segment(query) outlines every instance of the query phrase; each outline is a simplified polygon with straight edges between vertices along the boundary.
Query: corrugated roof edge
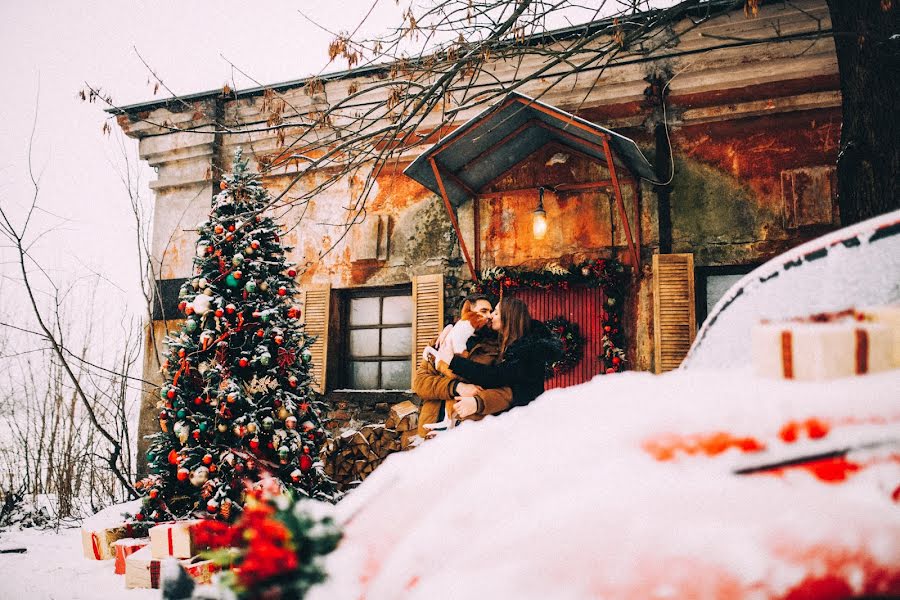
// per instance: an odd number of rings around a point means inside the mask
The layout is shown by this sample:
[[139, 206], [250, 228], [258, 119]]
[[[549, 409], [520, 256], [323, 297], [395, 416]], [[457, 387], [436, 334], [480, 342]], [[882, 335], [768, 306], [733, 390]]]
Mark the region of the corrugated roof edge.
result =
[[[393, 63], [381, 64], [334, 72], [314, 77], [307, 77], [264, 86], [259, 86], [231, 92], [228, 98], [232, 100], [262, 95], [267, 90], [282, 91], [303, 86], [314, 78], [325, 82], [363, 76], [389, 71]], [[207, 99], [222, 95], [222, 88], [207, 91], [105, 109], [105, 112], [116, 115], [147, 111], [165, 107], [174, 103]], [[586, 23], [550, 31], [526, 37], [524, 44], [537, 45], [551, 41], [565, 39], [591, 32], [610, 26], [613, 22], [613, 18], [606, 18]], [[693, 7], [696, 11], [705, 13], [709, 11], [727, 11], [743, 4], [740, 0], [702, 0]], [[664, 9], [649, 10], [627, 16], [631, 20], [648, 18]], [[764, 1], [760, 4], [769, 4], [776, 0]]]

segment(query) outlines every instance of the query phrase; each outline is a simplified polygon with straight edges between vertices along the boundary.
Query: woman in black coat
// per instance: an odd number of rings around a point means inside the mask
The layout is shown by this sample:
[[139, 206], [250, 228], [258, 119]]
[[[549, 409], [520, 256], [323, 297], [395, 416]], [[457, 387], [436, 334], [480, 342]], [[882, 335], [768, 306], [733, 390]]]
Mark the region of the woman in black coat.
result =
[[[449, 363], [450, 370], [460, 377], [474, 384], [488, 388], [510, 386], [513, 393], [512, 406], [524, 406], [544, 392], [545, 366], [556, 361], [562, 356], [561, 344], [543, 323], [531, 318], [526, 303], [516, 298], [507, 298], [499, 302], [491, 316], [491, 328], [498, 332], [500, 340], [500, 351], [498, 362], [493, 365], [479, 364], [461, 356], [453, 356]], [[442, 348], [438, 357], [438, 361], [450, 358], [451, 349]]]

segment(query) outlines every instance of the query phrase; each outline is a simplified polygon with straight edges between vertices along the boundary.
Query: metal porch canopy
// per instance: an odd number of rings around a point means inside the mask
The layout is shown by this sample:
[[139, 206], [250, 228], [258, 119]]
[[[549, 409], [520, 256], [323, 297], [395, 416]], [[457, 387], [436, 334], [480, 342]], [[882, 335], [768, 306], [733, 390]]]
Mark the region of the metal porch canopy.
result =
[[[635, 265], [639, 265], [639, 254], [632, 238], [630, 225], [626, 215], [613, 155], [633, 177], [655, 181], [654, 170], [633, 140], [562, 110], [513, 91], [503, 100], [474, 117], [432, 146], [405, 169], [404, 173], [443, 198], [473, 277], [478, 277], [467, 248], [460, 234], [454, 210], [469, 198], [477, 200], [482, 190], [512, 168], [547, 144], [553, 142], [599, 161], [608, 167], [611, 181], [603, 182], [613, 188]], [[479, 235], [476, 228], [476, 258], [478, 253]]]

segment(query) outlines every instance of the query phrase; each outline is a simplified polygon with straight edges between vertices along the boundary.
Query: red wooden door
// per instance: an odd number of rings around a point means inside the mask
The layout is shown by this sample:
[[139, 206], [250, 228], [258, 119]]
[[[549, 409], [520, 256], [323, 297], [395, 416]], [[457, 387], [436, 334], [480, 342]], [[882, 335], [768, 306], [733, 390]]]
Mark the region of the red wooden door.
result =
[[518, 289], [507, 294], [521, 299], [526, 303], [533, 318], [544, 321], [561, 316], [578, 325], [585, 342], [581, 360], [573, 369], [547, 380], [545, 384], [546, 389], [571, 386], [588, 381], [594, 376], [605, 371], [601, 361], [603, 324], [602, 319], [604, 300], [603, 292], [598, 288], [579, 286], [564, 290], [550, 290]]

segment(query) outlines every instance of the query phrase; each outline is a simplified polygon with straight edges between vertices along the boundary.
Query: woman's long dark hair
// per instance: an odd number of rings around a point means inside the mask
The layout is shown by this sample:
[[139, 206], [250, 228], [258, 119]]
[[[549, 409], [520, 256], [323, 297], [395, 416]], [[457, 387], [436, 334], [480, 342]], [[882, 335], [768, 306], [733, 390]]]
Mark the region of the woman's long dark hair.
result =
[[518, 298], [512, 298], [506, 297], [500, 303], [501, 329], [499, 333], [500, 343], [499, 361], [503, 359], [506, 349], [514, 342], [530, 331], [532, 319], [526, 303]]

